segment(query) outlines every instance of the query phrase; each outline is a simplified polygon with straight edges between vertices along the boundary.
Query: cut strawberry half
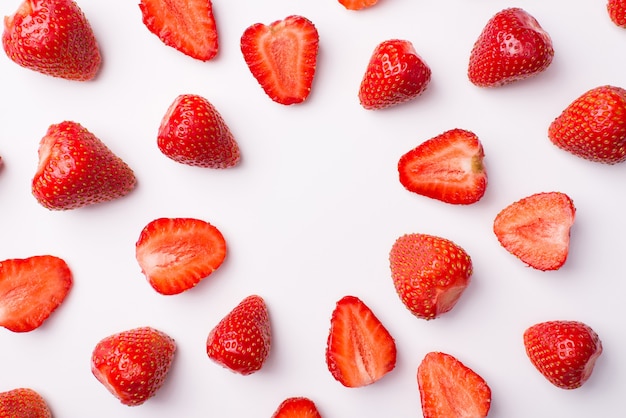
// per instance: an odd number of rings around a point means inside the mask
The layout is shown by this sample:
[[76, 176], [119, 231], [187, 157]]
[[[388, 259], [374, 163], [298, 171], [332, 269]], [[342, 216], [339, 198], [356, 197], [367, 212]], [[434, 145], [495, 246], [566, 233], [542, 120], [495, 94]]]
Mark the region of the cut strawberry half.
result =
[[14, 332], [27, 332], [38, 328], [65, 299], [73, 284], [72, 274], [65, 261], [57, 257], [48, 255], [30, 257], [25, 259], [10, 259], [0, 262], [0, 325]]
[[401, 157], [398, 163], [399, 181], [409, 191], [448, 203], [455, 204], [473, 204], [482, 198], [486, 190], [487, 184], [487, 173], [483, 163], [484, 155], [482, 144], [474, 133], [460, 129], [452, 129], [424, 142]]
[[311, 399], [304, 397], [292, 397], [286, 399], [282, 402], [274, 413], [271, 418], [322, 418], [315, 404]]
[[142, 231], [136, 244], [136, 258], [143, 272], [151, 286], [158, 292], [165, 295], [171, 295], [180, 293], [193, 287], [220, 267], [226, 256], [226, 242], [220, 231], [214, 226], [202, 220], [190, 218], [158, 218], [149, 223]]
[[359, 10], [371, 7], [377, 4], [378, 0], [338, 0], [340, 4], [348, 10]]
[[395, 368], [396, 360], [396, 347], [394, 339], [367, 305], [358, 298], [353, 296], [346, 296], [337, 302], [336, 307], [332, 314], [331, 325], [327, 342], [326, 357], [327, 366], [333, 377], [346, 387], [360, 387], [375, 383]]
[[540, 270], [558, 270], [565, 262], [569, 253], [570, 231], [575, 219], [575, 207], [570, 197], [563, 193], [558, 192], [536, 193], [510, 205], [501, 211], [495, 218], [493, 228], [494, 232], [502, 246], [509, 252], [531, 267]]
[[243, 56], [252, 74], [259, 83], [267, 95], [275, 102], [286, 105], [301, 103], [309, 96], [315, 74], [319, 42], [319, 36], [316, 28], [312, 22], [304, 17], [293, 15], [282, 20], [276, 21], [268, 25], [257, 23], [247, 28], [242, 36], [240, 45]]

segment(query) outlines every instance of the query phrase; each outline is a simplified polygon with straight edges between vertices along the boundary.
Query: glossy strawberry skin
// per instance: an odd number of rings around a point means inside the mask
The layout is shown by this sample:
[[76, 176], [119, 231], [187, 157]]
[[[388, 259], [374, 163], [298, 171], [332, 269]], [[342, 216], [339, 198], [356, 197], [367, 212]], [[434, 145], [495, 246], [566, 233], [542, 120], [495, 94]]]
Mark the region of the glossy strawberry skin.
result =
[[52, 414], [50, 409], [44, 398], [40, 394], [34, 390], [29, 388], [19, 388], [0, 393], [0, 418], [52, 418]]
[[360, 85], [358, 94], [360, 103], [363, 108], [370, 110], [380, 110], [413, 100], [425, 91], [430, 82], [431, 76], [431, 69], [417, 53], [412, 43], [406, 40], [392, 39], [380, 43], [373, 52]]
[[607, 5], [607, 11], [610, 18], [613, 23], [618, 26], [622, 28], [626, 28], [626, 0], [608, 0]]
[[348, 10], [360, 10], [368, 8], [373, 6], [377, 4], [379, 0], [338, 0], [341, 5]]
[[123, 404], [129, 406], [136, 406], [142, 404], [155, 395], [165, 382], [174, 358], [176, 350], [176, 343], [172, 338], [163, 332], [150, 327], [140, 327], [121, 332], [108, 336], [97, 343], [92, 353], [91, 360], [91, 370], [95, 377]]
[[135, 187], [136, 179], [133, 171], [100, 140], [80, 124], [70, 121], [65, 121], [58, 124], [51, 125], [39, 145], [39, 161], [36, 173], [32, 181], [32, 193], [41, 205], [51, 210], [68, 210], [113, 200], [126, 195]]
[[529, 78], [546, 70], [552, 62], [554, 55], [551, 37], [540, 25], [535, 18], [521, 8], [509, 8], [496, 13], [487, 23], [474, 45], [470, 54], [468, 73], [469, 80], [475, 85], [481, 87], [494, 87]]
[[85, 81], [92, 80], [100, 69], [101, 57], [98, 44], [89, 22], [74, 0], [24, 0], [17, 12], [4, 20], [3, 47], [8, 57], [20, 66], [51, 76], [70, 80]]
[[471, 259], [464, 249], [448, 239], [426, 234], [413, 233], [403, 235], [396, 240], [391, 249], [389, 257], [391, 273], [395, 289], [404, 305], [417, 317], [428, 320], [436, 318], [452, 309], [456, 304], [470, 282], [473, 271], [473, 267]]
[[240, 152], [238, 144], [229, 128], [219, 112], [208, 100], [201, 96], [190, 94], [185, 94], [177, 97], [168, 109], [161, 122], [158, 133], [157, 142], [158, 147], [163, 154], [169, 158], [182, 164], [206, 168], [228, 168], [237, 164], [240, 159]]
[[252, 295], [245, 298], [210, 331], [206, 343], [207, 354], [210, 359], [233, 372], [243, 375], [248, 375], [260, 371], [270, 352], [271, 344], [271, 329], [268, 310], [264, 300], [259, 295]]
[[278, 407], [271, 418], [322, 418], [315, 404], [311, 399], [304, 397], [292, 397], [284, 400]]
[[587, 325], [578, 321], [570, 321], [558, 320], [544, 322], [533, 325], [524, 332], [523, 339], [526, 352], [531, 362], [544, 377], [552, 384], [563, 389], [575, 389], [583, 385], [590, 377], [597, 359], [603, 351], [602, 344], [596, 332]]
[[548, 137], [556, 146], [576, 156], [587, 160], [612, 165], [626, 160], [626, 90], [620, 87], [605, 85], [588, 90], [572, 102], [550, 125], [548, 131]]

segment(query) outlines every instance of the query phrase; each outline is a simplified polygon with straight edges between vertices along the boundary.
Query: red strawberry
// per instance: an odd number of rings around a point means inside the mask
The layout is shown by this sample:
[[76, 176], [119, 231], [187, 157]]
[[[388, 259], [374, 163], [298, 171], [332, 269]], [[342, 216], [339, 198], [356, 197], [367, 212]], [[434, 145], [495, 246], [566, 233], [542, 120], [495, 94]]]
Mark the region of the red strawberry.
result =
[[391, 107], [414, 99], [423, 93], [429, 84], [431, 77], [431, 70], [415, 50], [413, 44], [407, 40], [392, 39], [380, 43], [375, 49], [371, 57], [360, 85], [358, 94], [361, 105], [366, 109], [375, 110]]
[[154, 396], [164, 383], [171, 366], [176, 349], [176, 342], [165, 333], [150, 327], [140, 327], [111, 335], [98, 342], [92, 353], [91, 362], [91, 370], [95, 377], [117, 398], [125, 405], [134, 406], [142, 404], [150, 398]]
[[487, 23], [474, 45], [470, 55], [468, 71], [469, 80], [478, 87], [495, 87], [531, 77], [547, 69], [553, 60], [554, 52], [550, 36], [540, 25], [535, 18], [520, 8], [509, 8], [496, 13]]
[[415, 316], [428, 320], [433, 319], [451, 310], [456, 304], [464, 291], [469, 284], [473, 270], [471, 258], [463, 249], [451, 241], [444, 238], [424, 234], [415, 233], [404, 235], [398, 238], [392, 247], [389, 258], [391, 273], [395, 288], [403, 303]]
[[315, 73], [319, 42], [319, 36], [316, 28], [311, 21], [301, 16], [292, 15], [282, 20], [276, 21], [268, 25], [257, 23], [247, 28], [242, 35], [240, 45], [243, 56], [252, 74], [259, 83], [267, 95], [275, 102], [286, 105], [300, 103], [306, 100], [310, 93]]
[[476, 418], [487, 417], [491, 404], [491, 390], [484, 379], [453, 356], [442, 352], [429, 352], [423, 359], [418, 368], [417, 375], [418, 385], [421, 398], [423, 418], [448, 418], [469, 417]]
[[328, 368], [334, 378], [346, 387], [361, 387], [375, 383], [395, 368], [396, 360], [396, 346], [393, 338], [367, 305], [355, 296], [345, 296], [337, 302], [331, 318], [331, 324], [327, 341], [326, 360]]
[[379, 0], [338, 0], [340, 4], [344, 6], [348, 10], [359, 10], [371, 7], [375, 5]]
[[548, 131], [549, 138], [556, 146], [577, 156], [591, 161], [609, 164], [619, 163], [626, 160], [626, 90], [621, 88], [607, 85], [594, 88], [584, 93], [570, 104], [550, 125]]
[[136, 244], [136, 258], [143, 272], [151, 286], [158, 292], [165, 295], [171, 295], [180, 293], [193, 287], [220, 267], [226, 256], [226, 243], [222, 234], [216, 227], [202, 220], [190, 218], [160, 218], [152, 221], [143, 229]]
[[218, 35], [211, 0], [141, 0], [139, 5], [144, 25], [165, 44], [195, 59], [207, 61], [215, 57], [218, 51]]
[[8, 57], [21, 66], [51, 76], [72, 80], [85, 81], [93, 79], [100, 68], [101, 56], [95, 36], [90, 25], [83, 12], [73, 0], [24, 0], [14, 15], [5, 17], [4, 21], [3, 46]]
[[72, 274], [65, 261], [57, 257], [49, 255], [35, 256], [24, 259], [10, 259], [0, 262], [0, 326], [15, 332], [27, 332], [38, 328], [62, 303], [72, 287], [73, 281]]
[[240, 156], [239, 147], [227, 125], [215, 107], [206, 99], [198, 95], [187, 94], [178, 96], [168, 109], [161, 122], [158, 133], [157, 144], [162, 153], [173, 160], [183, 164], [208, 168], [227, 168], [235, 165], [239, 162]]
[[286, 399], [282, 402], [274, 413], [271, 418], [322, 418], [314, 402], [308, 398], [302, 397], [293, 397]]
[[207, 354], [210, 359], [234, 372], [244, 375], [248, 375], [260, 370], [269, 354], [271, 345], [271, 331], [268, 311], [265, 302], [260, 296], [254, 295], [245, 298], [214, 327], [209, 333], [206, 344]]
[[448, 203], [455, 204], [472, 204], [481, 199], [485, 192], [487, 184], [487, 174], [483, 163], [484, 153], [482, 145], [476, 135], [469, 131], [458, 129], [452, 129], [424, 142], [401, 157], [398, 164], [399, 178], [402, 185], [409, 191]]
[[52, 418], [52, 414], [45, 400], [39, 393], [32, 389], [28, 388], [19, 388], [0, 393], [0, 418]]
[[602, 344], [597, 334], [586, 324], [576, 321], [548, 321], [531, 326], [524, 332], [523, 339], [526, 352], [530, 360], [540, 373], [556, 386], [563, 389], [574, 389], [579, 387], [587, 381], [592, 373], [596, 361], [602, 352]]
[[570, 231], [575, 219], [575, 207], [570, 197], [563, 193], [557, 192], [547, 192], [534, 194], [515, 202], [499, 212], [494, 221], [493, 230], [502, 246], [509, 252], [531, 267], [542, 271], [559, 269], [566, 261], [569, 249]]
[[613, 23], [619, 27], [626, 28], [626, 0], [608, 0], [607, 5], [607, 10], [610, 18]]
[[58, 124], [51, 125], [39, 145], [39, 161], [36, 173], [32, 181], [32, 193], [40, 204], [51, 210], [68, 210], [116, 199], [127, 194], [135, 187], [136, 181], [133, 171], [102, 142], [93, 134], [78, 123], [67, 121]]

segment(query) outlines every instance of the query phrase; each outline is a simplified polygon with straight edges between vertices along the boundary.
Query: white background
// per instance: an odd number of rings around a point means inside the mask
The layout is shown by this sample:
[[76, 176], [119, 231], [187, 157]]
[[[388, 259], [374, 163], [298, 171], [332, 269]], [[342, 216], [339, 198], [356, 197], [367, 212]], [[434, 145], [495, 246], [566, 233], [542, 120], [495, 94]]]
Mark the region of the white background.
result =
[[[626, 87], [626, 32], [609, 21], [604, 1], [382, 0], [372, 9], [350, 13], [334, 0], [213, 0], [220, 39], [219, 55], [207, 63], [196, 61], [161, 43], [142, 23], [137, 1], [80, 1], [103, 51], [103, 66], [96, 80], [84, 83], [55, 79], [21, 68], [0, 53], [0, 153], [5, 163], [0, 175], [0, 260], [52, 253], [65, 259], [74, 273], [75, 286], [62, 306], [37, 330], [20, 335], [0, 328], [0, 391], [29, 386], [44, 395], [56, 417], [269, 417], [286, 396], [310, 396], [324, 417], [421, 417], [416, 368], [427, 351], [440, 350], [454, 355], [486, 379], [494, 394], [490, 417], [615, 417], [622, 408], [626, 375], [624, 315], [625, 165], [606, 166], [581, 160], [554, 147], [547, 138], [547, 126], [576, 96], [603, 83]], [[135, 170], [139, 186], [129, 195], [113, 202], [67, 212], [50, 212], [37, 203], [29, 189], [36, 168], [38, 143], [50, 124], [74, 119], [94, 133]], [[395, 294], [388, 267], [388, 252], [397, 236], [415, 231], [452, 239], [471, 255], [475, 270], [471, 285], [453, 311], [430, 323], [412, 316]], [[147, 222], [160, 217], [199, 217], [219, 227], [228, 242], [229, 254], [221, 268], [191, 291], [175, 296], [160, 296], [147, 284], [134, 258], [134, 244]], [[320, 37], [318, 65], [311, 95], [302, 105], [284, 106], [270, 101], [250, 73], [238, 47], [244, 29], [255, 22], [269, 23], [292, 14], [301, 14], [316, 24]], [[423, 141], [453, 127], [476, 132], [485, 149], [489, 183], [484, 199], [471, 206], [453, 206], [406, 192], [397, 180], [397, 158]], [[531, 13], [552, 37], [556, 57], [547, 71], [531, 79], [496, 89], [481, 89], [468, 82], [466, 71], [470, 49], [488, 19], [500, 9], [519, 6]], [[178, 350], [169, 378], [155, 397], [139, 407], [122, 406], [90, 373], [90, 354], [96, 343], [108, 334], [143, 325], [155, 326], [177, 340]], [[554, 190], [569, 194], [577, 208], [568, 262], [557, 272], [539, 272], [524, 265], [500, 246], [492, 231], [493, 218], [503, 207], [529, 194]], [[337, 300], [348, 293], [359, 297], [373, 310], [397, 341], [397, 368], [372, 387], [346, 389], [327, 372], [324, 356], [330, 316]], [[203, 95], [217, 107], [240, 144], [243, 159], [238, 167], [221, 171], [183, 166], [164, 157], [156, 147], [156, 133], [162, 116], [176, 96], [185, 92]], [[588, 383], [573, 391], [558, 390], [534, 369], [523, 350], [522, 333], [531, 324], [554, 319], [582, 320], [598, 332], [605, 348]], [[238, 376], [208, 360], [204, 343], [211, 328], [244, 297], [256, 292], [269, 304], [274, 343], [264, 369], [250, 376]], [[433, 72], [428, 90], [415, 101], [380, 112], [362, 110], [357, 99], [358, 86], [374, 46], [390, 38], [409, 39]], [[0, 15], [13, 14], [21, 0], [3, 0]]]

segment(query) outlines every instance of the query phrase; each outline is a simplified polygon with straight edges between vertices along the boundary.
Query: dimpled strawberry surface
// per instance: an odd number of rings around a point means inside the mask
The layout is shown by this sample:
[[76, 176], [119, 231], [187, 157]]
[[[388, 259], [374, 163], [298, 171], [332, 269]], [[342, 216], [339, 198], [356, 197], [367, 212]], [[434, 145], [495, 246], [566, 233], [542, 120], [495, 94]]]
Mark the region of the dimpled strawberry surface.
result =
[[[574, 155], [550, 141], [549, 126], [580, 96], [600, 86], [626, 87], [623, 54], [626, 30], [612, 22], [606, 2], [464, 1], [419, 2], [406, 0], [362, 2], [274, 0], [270, 2], [199, 0], [193, 2], [54, 0], [56, 20], [77, 6], [90, 26], [100, 59], [95, 76], [64, 79], [20, 65], [0, 50], [0, 260], [21, 260], [47, 256], [63, 260], [71, 272], [72, 288], [61, 301], [56, 291], [12, 299], [12, 312], [56, 306], [39, 326], [19, 333], [0, 326], [0, 394], [24, 387], [38, 393], [54, 416], [72, 418], [271, 417], [286, 399], [309, 399], [321, 417], [420, 417], [432, 413], [425, 406], [446, 397], [441, 385], [420, 390], [417, 370], [428, 353], [446, 353], [480, 376], [491, 395], [488, 417], [614, 417], [621, 408], [626, 364], [620, 355], [626, 348], [623, 265], [626, 195], [622, 192], [625, 163], [606, 164]], [[70, 121], [85, 128], [126, 166], [133, 186], [90, 204], [55, 210], [41, 204], [31, 188], [38, 171], [40, 143], [50, 128]], [[404, 305], [395, 288], [389, 257], [396, 238], [414, 234], [440, 237], [461, 247], [472, 260], [472, 278], [452, 308], [431, 321], [417, 317]], [[217, 227], [228, 248], [218, 268], [194, 272], [194, 286], [165, 295], [151, 287], [135, 255], [142, 229], [159, 219], [197, 219]], [[409, 192], [399, 180], [398, 163], [403, 155], [449, 130], [471, 132], [481, 141], [480, 168], [489, 175], [479, 198], [459, 205]], [[99, 341], [122, 331], [150, 327], [173, 339], [177, 347], [159, 390], [136, 407], [121, 403], [91, 372], [90, 358]], [[575, 221], [569, 230], [567, 261], [552, 271], [532, 268], [507, 251], [492, 229], [497, 215], [515, 201], [549, 191], [567, 196], [575, 203]], [[554, 54], [548, 67], [509, 83], [486, 87], [472, 83], [468, 75], [471, 51], [490, 19], [509, 7], [523, 9], [549, 37]], [[177, 162], [159, 149], [159, 129], [173, 103], [180, 97], [201, 97], [217, 109], [225, 124], [210, 125], [215, 137], [233, 137], [237, 146], [237, 163], [223, 169]], [[524, 331], [549, 321], [570, 321], [591, 327], [602, 347], [579, 387], [566, 391], [547, 380], [525, 353]], [[326, 350], [336, 303], [345, 297], [361, 300], [378, 320], [364, 318], [364, 323], [384, 326], [385, 339], [350, 338], [359, 373], [375, 370], [367, 354], [381, 351], [383, 343], [395, 349], [395, 363], [383, 377], [365, 386], [348, 387], [335, 379], [326, 362]], [[359, 89], [376, 46], [393, 39], [408, 41], [430, 71], [428, 86], [415, 98], [383, 109], [367, 110], [360, 104]], [[252, 294], [263, 299], [271, 331], [259, 369], [244, 375], [211, 359], [207, 352], [207, 337], [238, 304]], [[115, 173], [104, 159], [74, 152], [78, 146], [53, 154], [46, 185], [52, 196], [67, 195], [70, 203], [87, 185], [98, 195], [122, 183], [95, 174]], [[284, 85], [306, 86], [288, 106], [268, 96], [246, 60], [241, 43], [247, 28], [294, 19], [315, 28], [315, 47], [301, 50], [300, 26], [267, 37], [261, 54], [255, 68], [272, 68]], [[210, 21], [220, 48], [209, 47], [211, 59], [199, 59], [163, 41], [149, 27], [140, 3], [169, 4], [162, 26], [175, 30], [166, 39], [184, 39], [197, 46], [199, 33], [180, 22]], [[381, 56], [380, 80], [368, 79], [369, 88], [386, 97], [402, 96], [402, 62]], [[445, 376], [450, 396], [445, 405], [480, 405], [484, 392], [460, 383], [459, 373], [444, 373], [433, 361], [431, 378]], [[200, 242], [188, 253], [189, 244], [160, 231], [168, 248], [145, 256], [166, 266], [194, 265], [179, 258], [207, 252]], [[46, 9], [48, 0], [3, 0], [0, 11], [9, 26], [25, 21], [29, 10]], [[261, 352], [242, 327], [233, 327], [219, 340], [224, 353]], [[458, 169], [458, 176], [476, 169], [477, 159], [466, 158], [457, 165], [437, 163], [424, 172]], [[193, 141], [172, 144], [185, 156], [219, 141], [193, 136]], [[607, 107], [597, 100], [585, 120], [592, 126], [604, 126]], [[139, 376], [151, 357], [144, 364], [121, 357], [119, 375]], [[516, 236], [541, 234], [542, 242], [564, 238], [532, 225], [517, 228]], [[29, 23], [33, 35], [46, 33], [45, 13]], [[6, 266], [5, 292], [16, 296], [15, 277]], [[185, 120], [207, 120], [203, 108], [196, 105]], [[519, 41], [512, 32], [506, 40], [486, 44], [507, 48]], [[554, 353], [573, 352], [564, 333]], [[433, 263], [456, 263], [443, 247]], [[188, 19], [193, 10], [211, 10], [210, 19]], [[183, 122], [171, 138], [188, 138], [190, 127]], [[593, 139], [594, 149], [621, 141]], [[610, 122], [626, 119], [623, 113], [610, 112]], [[31, 270], [20, 272], [21, 278], [33, 278]], [[54, 25], [55, 39], [65, 39]]]

